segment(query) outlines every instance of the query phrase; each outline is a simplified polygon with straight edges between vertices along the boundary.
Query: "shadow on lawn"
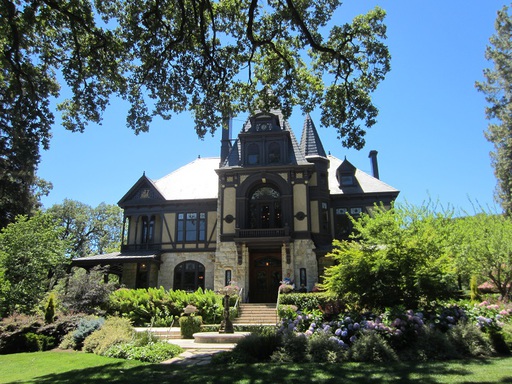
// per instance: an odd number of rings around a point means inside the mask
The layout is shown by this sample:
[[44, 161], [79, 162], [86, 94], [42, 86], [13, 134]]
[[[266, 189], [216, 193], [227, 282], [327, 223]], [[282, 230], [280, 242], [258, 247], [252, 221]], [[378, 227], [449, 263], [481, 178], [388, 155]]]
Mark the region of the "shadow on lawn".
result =
[[[117, 363], [88, 369], [71, 371], [66, 373], [46, 375], [24, 383], [53, 384], [65, 384], [80, 383], [84, 384], [103, 383], [125, 383], [129, 384], [176, 383], [198, 384], [221, 383], [289, 383], [297, 384], [350, 382], [351, 383], [416, 383], [429, 384], [439, 383], [439, 375], [443, 375], [443, 382], [447, 382], [449, 376], [457, 377], [458, 382], [469, 383], [475, 383], [471, 378], [471, 371], [464, 368], [464, 363], [455, 366], [450, 363], [437, 362], [425, 364], [419, 363], [363, 364], [344, 363], [340, 364], [307, 364], [301, 365], [295, 364], [287, 365], [265, 364], [226, 366], [192, 366], [186, 367], [160, 364], [140, 366], [126, 369], [122, 365]], [[512, 383], [512, 377], [501, 379], [501, 383]], [[490, 364], [484, 360], [474, 361], [470, 363]], [[461, 381], [464, 377], [468, 380]]]

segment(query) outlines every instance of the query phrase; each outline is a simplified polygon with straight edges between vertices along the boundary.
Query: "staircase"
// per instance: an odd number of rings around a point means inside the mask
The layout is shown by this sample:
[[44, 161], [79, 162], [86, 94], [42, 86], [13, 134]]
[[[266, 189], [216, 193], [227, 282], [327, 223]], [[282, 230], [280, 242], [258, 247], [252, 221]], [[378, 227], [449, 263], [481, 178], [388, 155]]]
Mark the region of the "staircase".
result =
[[239, 309], [239, 317], [233, 320], [233, 325], [276, 325], [278, 320], [277, 312], [275, 303], [268, 304], [252, 303], [241, 303]]

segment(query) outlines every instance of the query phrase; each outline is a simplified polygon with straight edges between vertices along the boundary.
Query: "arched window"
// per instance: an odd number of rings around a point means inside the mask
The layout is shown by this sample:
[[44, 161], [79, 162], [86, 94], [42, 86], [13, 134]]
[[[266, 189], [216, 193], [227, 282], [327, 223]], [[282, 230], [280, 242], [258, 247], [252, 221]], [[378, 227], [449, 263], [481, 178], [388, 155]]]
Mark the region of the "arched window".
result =
[[195, 291], [199, 288], [205, 289], [204, 288], [205, 268], [203, 264], [195, 261], [186, 261], [179, 264], [175, 267], [174, 274], [174, 282], [173, 289], [176, 290]]
[[251, 229], [280, 228], [282, 227], [281, 216], [282, 216], [281, 209], [281, 195], [278, 190], [271, 186], [260, 186], [251, 193], [249, 200], [249, 225]]
[[271, 142], [268, 147], [268, 163], [270, 164], [274, 164], [281, 163], [281, 148], [279, 143], [275, 142]]
[[258, 145], [254, 143], [252, 143], [247, 146], [247, 163], [250, 165], [256, 165], [260, 163], [260, 150]]

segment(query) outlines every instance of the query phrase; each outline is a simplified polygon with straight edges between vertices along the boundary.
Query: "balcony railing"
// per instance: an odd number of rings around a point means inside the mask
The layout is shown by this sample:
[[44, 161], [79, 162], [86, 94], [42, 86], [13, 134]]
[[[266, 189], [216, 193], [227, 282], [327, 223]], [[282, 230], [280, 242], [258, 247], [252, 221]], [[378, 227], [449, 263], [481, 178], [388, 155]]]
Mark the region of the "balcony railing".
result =
[[279, 228], [257, 229], [236, 229], [236, 237], [241, 238], [253, 238], [276, 237], [282, 237], [289, 236], [289, 227]]

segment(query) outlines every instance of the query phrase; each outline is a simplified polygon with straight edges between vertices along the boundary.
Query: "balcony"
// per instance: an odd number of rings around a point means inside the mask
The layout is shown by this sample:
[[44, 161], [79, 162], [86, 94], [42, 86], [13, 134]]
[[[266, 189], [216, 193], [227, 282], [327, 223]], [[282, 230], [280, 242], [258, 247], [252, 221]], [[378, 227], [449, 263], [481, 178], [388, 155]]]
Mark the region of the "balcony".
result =
[[261, 238], [284, 237], [288, 237], [290, 234], [289, 226], [284, 228], [277, 228], [255, 229], [236, 229], [235, 237], [240, 238]]

